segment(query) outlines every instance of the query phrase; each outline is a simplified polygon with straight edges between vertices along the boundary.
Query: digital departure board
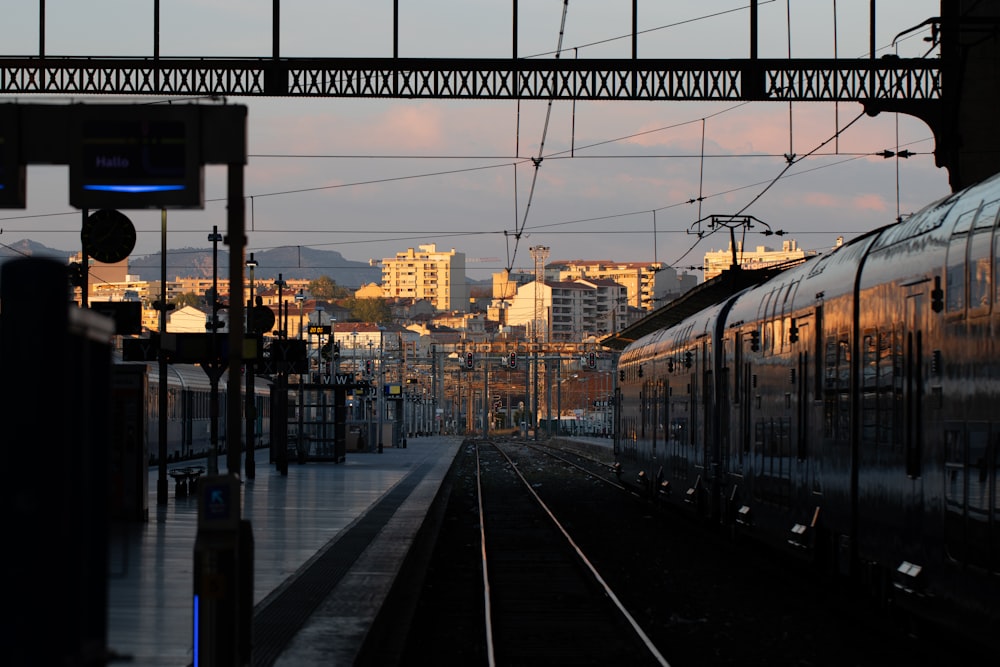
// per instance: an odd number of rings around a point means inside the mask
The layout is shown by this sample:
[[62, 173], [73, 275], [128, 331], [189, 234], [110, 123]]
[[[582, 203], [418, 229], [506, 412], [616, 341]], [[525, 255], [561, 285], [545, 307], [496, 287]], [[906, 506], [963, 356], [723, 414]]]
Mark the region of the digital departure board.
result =
[[203, 208], [203, 169], [200, 158], [200, 140], [198, 107], [190, 105], [154, 106], [142, 105], [116, 106], [98, 105], [79, 105], [74, 116], [73, 140], [74, 154], [70, 171], [70, 204], [79, 208]]

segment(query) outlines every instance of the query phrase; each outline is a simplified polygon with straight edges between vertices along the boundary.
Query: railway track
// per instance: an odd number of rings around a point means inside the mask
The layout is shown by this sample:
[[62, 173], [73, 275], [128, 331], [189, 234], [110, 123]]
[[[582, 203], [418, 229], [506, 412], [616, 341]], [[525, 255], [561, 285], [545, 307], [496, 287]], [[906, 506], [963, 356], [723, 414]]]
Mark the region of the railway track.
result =
[[[409, 586], [396, 600], [408, 597], [409, 611], [387, 615], [387, 627], [361, 665], [400, 665], [669, 664], [675, 667], [710, 664], [722, 667], [770, 667], [775, 664], [874, 667], [886, 665], [992, 664], [976, 660], [977, 652], [940, 635], [914, 637], [886, 621], [881, 610], [860, 604], [848, 590], [824, 586], [791, 562], [707, 528], [681, 513], [655, 507], [620, 488], [609, 461], [533, 443], [499, 442], [526, 481], [527, 486], [489, 442], [465, 442], [448, 477], [436, 526], [425, 547], [426, 553], [398, 578]], [[636, 656], [635, 641], [622, 639], [635, 631], [620, 613], [599, 609], [609, 598], [559, 537], [527, 487], [544, 501], [664, 657]], [[480, 519], [480, 489], [487, 520]]]
[[605, 664], [664, 665], [668, 664], [556, 517], [516, 467], [516, 453], [509, 454], [503, 446], [495, 443], [477, 447], [487, 647], [489, 664]]

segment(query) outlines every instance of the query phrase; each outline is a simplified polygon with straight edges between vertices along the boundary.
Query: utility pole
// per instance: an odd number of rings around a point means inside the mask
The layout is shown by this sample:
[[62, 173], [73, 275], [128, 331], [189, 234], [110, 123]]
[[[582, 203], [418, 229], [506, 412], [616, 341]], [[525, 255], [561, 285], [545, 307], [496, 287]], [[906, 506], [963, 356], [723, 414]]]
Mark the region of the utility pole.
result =
[[220, 306], [218, 295], [218, 243], [224, 239], [218, 232], [218, 227], [213, 225], [213, 230], [207, 239], [213, 243], [213, 257], [212, 310], [211, 321], [206, 327], [210, 333], [211, 364], [205, 369], [210, 378], [210, 453], [208, 461], [208, 475], [213, 476], [218, 474], [219, 412], [219, 384], [224, 364], [216, 358], [219, 354], [218, 345], [218, 331], [221, 327], [218, 317]]
[[[245, 365], [246, 387], [245, 421], [246, 431], [245, 475], [249, 479], [255, 478], [255, 462], [254, 457], [256, 408], [255, 407], [254, 384], [254, 360], [248, 360]], [[252, 252], [245, 264], [249, 271], [250, 280], [246, 316], [246, 333], [248, 337], [255, 338], [254, 307], [254, 274], [257, 263]]]

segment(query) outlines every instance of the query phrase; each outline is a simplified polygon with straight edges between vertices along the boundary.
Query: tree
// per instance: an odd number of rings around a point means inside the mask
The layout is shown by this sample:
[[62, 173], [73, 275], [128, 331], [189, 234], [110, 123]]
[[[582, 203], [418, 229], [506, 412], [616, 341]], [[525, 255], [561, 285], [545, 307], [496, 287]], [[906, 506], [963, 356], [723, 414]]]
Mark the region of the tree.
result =
[[169, 301], [174, 304], [179, 309], [189, 306], [192, 306], [198, 308], [204, 304], [204, 298], [194, 292], [187, 292], [178, 295]]
[[392, 313], [388, 304], [385, 300], [377, 298], [363, 298], [365, 299], [349, 298], [345, 305], [349, 310], [352, 318], [366, 322], [381, 323], [386, 323], [392, 320]]
[[314, 298], [329, 301], [335, 299], [346, 298], [350, 296], [350, 291], [345, 288], [338, 286], [330, 276], [323, 275], [309, 283], [307, 288], [309, 292]]

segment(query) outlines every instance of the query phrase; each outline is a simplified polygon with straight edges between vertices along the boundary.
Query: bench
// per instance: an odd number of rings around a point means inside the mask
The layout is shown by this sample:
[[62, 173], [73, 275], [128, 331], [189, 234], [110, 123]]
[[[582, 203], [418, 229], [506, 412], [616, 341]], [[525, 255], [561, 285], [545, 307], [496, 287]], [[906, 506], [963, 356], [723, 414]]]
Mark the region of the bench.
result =
[[189, 493], [193, 493], [198, 479], [205, 471], [204, 467], [198, 466], [190, 467], [176, 468], [168, 471], [168, 475], [174, 479], [175, 483], [175, 497], [178, 498], [186, 497]]

